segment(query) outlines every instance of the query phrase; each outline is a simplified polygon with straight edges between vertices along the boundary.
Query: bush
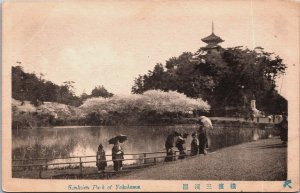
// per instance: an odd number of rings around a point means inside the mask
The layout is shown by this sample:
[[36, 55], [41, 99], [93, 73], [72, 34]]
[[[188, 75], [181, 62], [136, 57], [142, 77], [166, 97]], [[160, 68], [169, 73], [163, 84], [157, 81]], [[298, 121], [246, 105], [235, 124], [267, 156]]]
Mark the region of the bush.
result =
[[210, 107], [207, 103], [201, 99], [195, 99], [189, 98], [183, 94], [178, 93], [174, 91], [166, 92], [157, 90], [146, 91], [144, 94], [134, 94], [126, 96], [121, 95], [108, 98], [97, 97], [87, 99], [80, 107], [76, 107], [68, 105], [52, 102], [44, 102], [36, 107], [34, 106], [28, 101], [21, 102], [13, 99], [12, 107], [13, 111], [13, 128], [32, 127], [64, 125], [106, 125], [129, 124], [162, 124], [179, 123], [180, 119], [186, 117], [196, 111], [205, 112], [209, 111]]
[[195, 99], [189, 98], [185, 95], [174, 91], [165, 92], [158, 90], [151, 90], [141, 94], [135, 94], [124, 96], [117, 95], [110, 98], [104, 98], [100, 97], [87, 99], [80, 108], [84, 113], [88, 114], [88, 122], [95, 124], [98, 124], [102, 122], [115, 120], [113, 121], [117, 124], [122, 123], [139, 123], [141, 122], [146, 123], [155, 121], [155, 123], [160, 122], [166, 118], [177, 118], [182, 117], [186, 114], [190, 114], [196, 111], [208, 112], [210, 108], [207, 102], [200, 99]]

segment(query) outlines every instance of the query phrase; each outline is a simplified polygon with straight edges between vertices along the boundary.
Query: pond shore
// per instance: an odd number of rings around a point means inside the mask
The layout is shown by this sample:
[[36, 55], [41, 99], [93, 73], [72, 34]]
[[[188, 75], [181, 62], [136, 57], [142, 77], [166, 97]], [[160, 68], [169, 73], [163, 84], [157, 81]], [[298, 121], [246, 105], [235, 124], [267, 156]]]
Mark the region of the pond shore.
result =
[[228, 147], [207, 155], [201, 155], [188, 159], [178, 161], [171, 163], [166, 163], [146, 168], [142, 170], [131, 172], [114, 178], [118, 179], [161, 180], [236, 180], [241, 181], [245, 180], [254, 181], [277, 181], [286, 180], [287, 176], [287, 147], [281, 143], [281, 139], [277, 138], [265, 139]]
[[[130, 124], [108, 125], [60, 125], [32, 127], [28, 127], [20, 128], [21, 129], [39, 129], [60, 128], [88, 128], [106, 126], [114, 127], [125, 126], [159, 126], [180, 125], [195, 125], [196, 123], [197, 118], [184, 118], [182, 119], [173, 121], [172, 123], [166, 122], [165, 124], [161, 123], [155, 124], [144, 123]], [[259, 122], [258, 123], [256, 117], [253, 121], [249, 120], [245, 120], [244, 118], [232, 117], [208, 117], [214, 122], [212, 123], [224, 122], [240, 124], [261, 124], [259, 123], [265, 124], [269, 124], [271, 125], [279, 123], [281, 120], [276, 119], [275, 122], [270, 122], [269, 123], [268, 118], [264, 117], [259, 118]], [[17, 127], [12, 129], [17, 130]]]
[[[182, 160], [178, 160], [173, 162], [163, 162], [156, 165], [150, 164], [147, 166], [127, 166], [122, 173], [114, 173], [111, 167], [107, 168], [107, 174], [109, 174], [111, 179], [154, 180], [216, 180], [257, 181], [282, 181], [287, 179], [287, 146], [282, 144], [280, 139], [277, 136], [269, 139], [264, 139], [223, 148], [217, 151], [204, 155], [199, 155]], [[55, 178], [70, 179], [102, 179], [107, 177], [97, 173], [97, 167], [87, 167], [83, 169], [83, 176], [79, 176], [79, 168], [73, 169], [58, 169], [48, 170], [43, 172], [42, 178], [47, 179]], [[13, 177], [18, 178], [38, 178], [38, 170], [33, 170], [31, 171], [13, 172]]]

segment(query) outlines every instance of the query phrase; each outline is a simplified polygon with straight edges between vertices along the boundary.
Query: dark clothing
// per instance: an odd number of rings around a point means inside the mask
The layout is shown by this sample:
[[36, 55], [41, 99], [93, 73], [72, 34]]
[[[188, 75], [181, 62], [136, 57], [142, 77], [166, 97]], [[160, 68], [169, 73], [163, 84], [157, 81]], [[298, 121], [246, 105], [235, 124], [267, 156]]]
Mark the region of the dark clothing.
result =
[[176, 142], [176, 147], [177, 147], [179, 151], [179, 155], [178, 159], [184, 159], [186, 154], [185, 151], [185, 146], [184, 148], [185, 140], [181, 137], [179, 137]]
[[[124, 154], [121, 146], [119, 145], [114, 145], [112, 149], [112, 158], [113, 160], [118, 159], [124, 159], [124, 155], [123, 157]], [[118, 161], [113, 161], [114, 166], [114, 170], [117, 171], [118, 171], [122, 168], [123, 164], [122, 162], [124, 161], [120, 160], [116, 160]]]
[[103, 150], [101, 151], [97, 151], [97, 158], [96, 158], [97, 160], [96, 165], [99, 171], [102, 170], [106, 170], [104, 169], [108, 166], [107, 165], [105, 154], [105, 151]]
[[278, 126], [280, 130], [280, 137], [282, 141], [283, 142], [287, 142], [288, 140], [288, 123], [287, 119], [283, 119], [278, 125]]
[[191, 143], [191, 155], [193, 156], [198, 154], [199, 144], [199, 140], [197, 138], [193, 138], [192, 142]]
[[200, 127], [199, 130], [199, 136], [198, 134], [199, 138], [198, 136], [199, 142], [199, 154], [206, 154], [206, 152], [205, 148], [208, 147], [208, 143], [206, 129], [204, 127]]
[[171, 148], [167, 149], [167, 152], [166, 153], [167, 157], [165, 157], [165, 162], [174, 161], [175, 159], [175, 153], [173, 149]]
[[250, 117], [252, 121], [254, 121], [254, 117], [255, 118], [253, 114], [251, 114]]
[[165, 145], [166, 149], [167, 149], [171, 148], [175, 146], [175, 137], [177, 137], [173, 134], [172, 134], [168, 135], [168, 136], [166, 140]]
[[168, 161], [174, 161], [175, 157], [170, 157], [173, 156], [174, 156], [175, 153], [172, 148], [175, 146], [175, 136], [176, 138], [175, 134], [172, 134], [168, 135], [168, 136], [165, 143], [166, 155], [169, 157], [165, 157], [165, 161], [167, 162]]

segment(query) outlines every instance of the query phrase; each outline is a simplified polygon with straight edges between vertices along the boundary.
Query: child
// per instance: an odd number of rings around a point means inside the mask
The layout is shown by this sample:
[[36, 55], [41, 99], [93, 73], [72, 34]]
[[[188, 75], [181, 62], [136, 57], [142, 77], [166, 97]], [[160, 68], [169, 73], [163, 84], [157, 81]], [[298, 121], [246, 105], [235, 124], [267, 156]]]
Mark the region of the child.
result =
[[98, 147], [97, 156], [96, 160], [97, 159], [96, 165], [98, 169], [99, 174], [100, 173], [104, 173], [105, 169], [107, 166], [106, 158], [105, 156], [105, 152], [103, 148], [103, 146], [101, 143]]
[[191, 143], [191, 156], [197, 155], [198, 154], [199, 144], [199, 140], [197, 138], [197, 134], [195, 133], [192, 134], [193, 139]]

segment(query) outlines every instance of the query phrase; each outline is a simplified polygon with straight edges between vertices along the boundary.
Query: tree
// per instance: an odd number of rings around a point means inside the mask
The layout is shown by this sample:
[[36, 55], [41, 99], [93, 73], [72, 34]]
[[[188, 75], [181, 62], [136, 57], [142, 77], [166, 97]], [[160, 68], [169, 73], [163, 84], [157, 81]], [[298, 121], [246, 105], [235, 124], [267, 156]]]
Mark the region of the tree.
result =
[[53, 83], [54, 82], [44, 80], [41, 73], [39, 77], [34, 73], [26, 73], [21, 66], [12, 66], [12, 98], [22, 101], [29, 101], [33, 104], [37, 106], [42, 102], [57, 102], [71, 105], [76, 106], [80, 106], [81, 102], [80, 98], [76, 96], [73, 90], [75, 88], [73, 87], [74, 81], [68, 81], [64, 82], [64, 84], [60, 86]]
[[103, 85], [101, 86], [97, 86], [93, 89], [91, 93], [91, 97], [99, 97], [108, 98], [113, 96], [113, 93], [108, 92], [104, 87]]
[[133, 120], [148, 121], [152, 118], [155, 118], [156, 120], [164, 118], [169, 118], [172, 116], [186, 113], [194, 111], [208, 112], [211, 106], [205, 101], [199, 98], [195, 99], [190, 98], [183, 94], [173, 91], [165, 92], [158, 90], [150, 90], [140, 94], [135, 94], [127, 96], [115, 96], [108, 98], [99, 97], [95, 98], [90, 98], [83, 102], [83, 103], [80, 107], [81, 110], [87, 114], [90, 119], [89, 120], [97, 121], [102, 120], [113, 120], [118, 121], [123, 123], [129, 120]]
[[[188, 97], [199, 98], [209, 101], [212, 107], [212, 112], [218, 113], [224, 116], [226, 107], [233, 107], [238, 111], [242, 111], [250, 104], [250, 100], [255, 98], [259, 107], [267, 112], [274, 112], [271, 106], [266, 104], [266, 100], [271, 103], [280, 101], [284, 104], [284, 100], [280, 100], [280, 95], [277, 93], [275, 81], [278, 76], [284, 75], [286, 67], [281, 58], [272, 53], [265, 52], [263, 48], [258, 47], [253, 50], [241, 47], [234, 47], [232, 48], [222, 49], [218, 52], [210, 52], [200, 49], [194, 54], [187, 52], [182, 53], [179, 57], [173, 57], [166, 61], [165, 67], [161, 65], [156, 65], [152, 71], [145, 75], [141, 75], [136, 79], [132, 88], [132, 93], [142, 93], [148, 90], [155, 89], [159, 89], [165, 91], [171, 90], [186, 94]], [[287, 105], [282, 104], [278, 106], [283, 107]], [[286, 112], [287, 109], [280, 108]]]
[[138, 78], [137, 77], [134, 81], [134, 84], [131, 90], [132, 92], [133, 93], [138, 94], [142, 94], [145, 90], [144, 85], [144, 81], [143, 76], [139, 75]]

